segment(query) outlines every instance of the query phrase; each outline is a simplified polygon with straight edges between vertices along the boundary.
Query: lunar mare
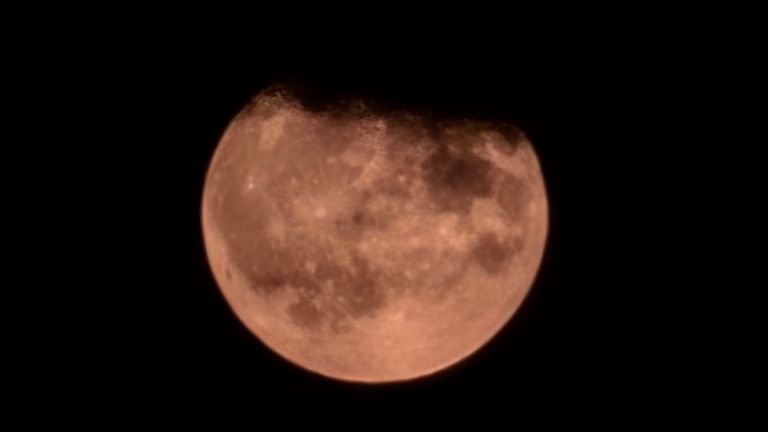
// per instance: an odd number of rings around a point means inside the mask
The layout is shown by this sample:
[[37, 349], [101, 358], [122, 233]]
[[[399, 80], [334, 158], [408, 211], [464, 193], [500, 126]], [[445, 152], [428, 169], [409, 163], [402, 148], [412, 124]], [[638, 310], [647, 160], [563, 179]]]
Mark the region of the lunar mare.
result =
[[409, 114], [383, 114], [359, 110], [318, 112], [306, 109], [295, 100], [275, 92], [257, 96], [229, 125], [214, 154], [204, 186], [202, 216], [206, 251], [217, 283], [237, 317], [268, 347], [297, 365], [326, 376], [349, 381], [380, 382], [404, 380], [430, 374], [458, 362], [485, 344], [513, 316], [533, 283], [544, 250], [548, 221], [547, 196], [538, 160], [527, 138], [514, 128], [475, 121], [439, 121]]

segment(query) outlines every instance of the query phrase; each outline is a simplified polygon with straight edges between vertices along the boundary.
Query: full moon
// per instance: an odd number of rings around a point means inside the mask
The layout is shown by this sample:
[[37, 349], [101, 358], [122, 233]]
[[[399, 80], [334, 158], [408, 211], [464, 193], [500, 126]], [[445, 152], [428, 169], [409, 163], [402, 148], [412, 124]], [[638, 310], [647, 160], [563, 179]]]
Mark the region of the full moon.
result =
[[407, 380], [435, 373], [462, 360], [483, 346], [511, 319], [532, 286], [543, 255], [548, 227], [548, 205], [542, 173], [533, 147], [522, 131], [509, 124], [466, 119], [451, 120], [415, 113], [374, 111], [359, 104], [324, 110], [309, 109], [294, 97], [273, 90], [256, 96], [231, 122], [219, 142], [208, 169], [202, 198], [202, 224], [207, 255], [215, 280], [234, 313], [254, 335], [280, 356], [305, 369], [334, 379], [371, 383]]

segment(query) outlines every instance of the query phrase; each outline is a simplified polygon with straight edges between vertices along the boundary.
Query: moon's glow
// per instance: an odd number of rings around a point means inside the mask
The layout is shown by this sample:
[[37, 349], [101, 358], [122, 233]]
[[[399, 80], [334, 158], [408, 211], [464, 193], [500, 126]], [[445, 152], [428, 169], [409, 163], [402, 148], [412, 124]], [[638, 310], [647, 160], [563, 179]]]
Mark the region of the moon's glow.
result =
[[209, 261], [224, 296], [243, 323], [270, 348], [292, 362], [323, 375], [351, 381], [378, 382], [410, 379], [443, 369], [476, 351], [510, 319], [531, 287], [543, 253], [547, 229], [547, 202], [542, 174], [535, 154], [525, 135], [513, 128], [468, 121], [438, 122], [408, 114], [386, 115], [358, 111], [326, 113], [309, 111], [291, 99], [272, 92], [258, 96], [228, 127], [211, 162], [203, 195], [203, 229]]

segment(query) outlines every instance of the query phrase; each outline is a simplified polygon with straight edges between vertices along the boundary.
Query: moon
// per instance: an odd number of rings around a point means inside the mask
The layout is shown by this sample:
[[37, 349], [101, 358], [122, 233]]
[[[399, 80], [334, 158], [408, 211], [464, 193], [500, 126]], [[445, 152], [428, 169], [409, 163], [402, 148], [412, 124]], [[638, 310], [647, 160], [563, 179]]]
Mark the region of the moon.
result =
[[358, 105], [324, 110], [310, 109], [285, 92], [269, 91], [259, 94], [230, 122], [213, 155], [207, 172], [202, 199], [202, 227], [207, 256], [215, 279], [228, 304], [244, 325], [270, 349], [301, 368], [338, 380], [373, 383], [408, 380], [435, 373], [462, 360], [487, 343], [514, 315], [532, 286], [544, 252], [548, 227], [548, 205], [544, 181], [536, 153], [524, 133], [512, 125], [472, 120], [449, 120], [406, 112], [377, 112]]

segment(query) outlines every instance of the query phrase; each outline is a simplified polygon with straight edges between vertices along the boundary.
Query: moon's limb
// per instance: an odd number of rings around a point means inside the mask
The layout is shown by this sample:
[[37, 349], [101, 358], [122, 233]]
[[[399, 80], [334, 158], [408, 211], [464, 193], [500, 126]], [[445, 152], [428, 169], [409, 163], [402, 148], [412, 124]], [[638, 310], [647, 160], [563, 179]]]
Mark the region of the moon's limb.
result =
[[533, 283], [544, 249], [548, 220], [544, 183], [534, 150], [521, 132], [505, 131], [477, 122], [452, 123], [438, 126], [412, 116], [315, 114], [278, 95], [261, 95], [235, 119], [224, 134], [209, 168], [203, 199], [203, 228], [209, 261], [218, 284], [235, 313], [253, 333], [279, 354], [304, 368], [338, 379], [369, 382], [404, 380], [435, 372], [464, 358], [486, 343], [513, 315]]

